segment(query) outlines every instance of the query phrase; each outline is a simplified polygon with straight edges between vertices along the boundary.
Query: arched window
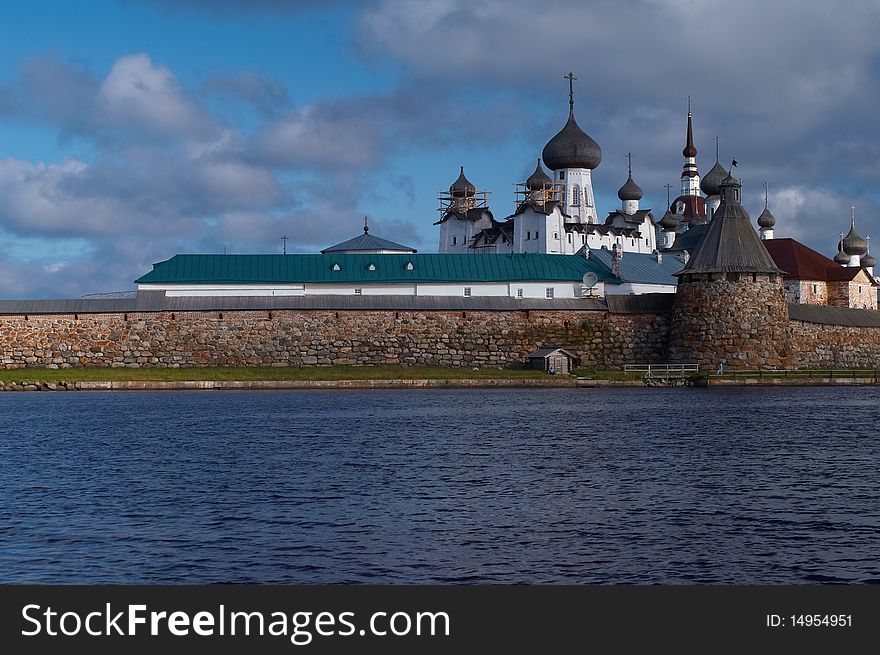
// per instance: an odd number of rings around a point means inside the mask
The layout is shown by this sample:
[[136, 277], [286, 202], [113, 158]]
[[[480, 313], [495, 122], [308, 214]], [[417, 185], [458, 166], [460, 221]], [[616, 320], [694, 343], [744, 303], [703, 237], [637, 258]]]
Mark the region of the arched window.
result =
[[581, 199], [580, 188], [578, 185], [573, 185], [572, 190], [572, 195], [571, 204], [576, 206], [580, 204]]

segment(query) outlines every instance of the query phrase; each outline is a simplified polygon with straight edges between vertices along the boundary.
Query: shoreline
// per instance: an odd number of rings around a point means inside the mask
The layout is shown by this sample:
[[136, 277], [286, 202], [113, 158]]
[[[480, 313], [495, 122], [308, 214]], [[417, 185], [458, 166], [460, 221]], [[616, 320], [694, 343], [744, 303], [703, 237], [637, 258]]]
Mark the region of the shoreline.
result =
[[[560, 377], [553, 378], [409, 379], [289, 380], [94, 380], [63, 382], [24, 381], [0, 384], [0, 392], [71, 391], [165, 391], [198, 390], [309, 390], [425, 389], [500, 388], [667, 388], [671, 387], [647, 387], [642, 380], [619, 380]], [[830, 378], [791, 378], [777, 378], [703, 379], [690, 386], [702, 388], [710, 387], [851, 386], [879, 386], [880, 381], [872, 377]]]

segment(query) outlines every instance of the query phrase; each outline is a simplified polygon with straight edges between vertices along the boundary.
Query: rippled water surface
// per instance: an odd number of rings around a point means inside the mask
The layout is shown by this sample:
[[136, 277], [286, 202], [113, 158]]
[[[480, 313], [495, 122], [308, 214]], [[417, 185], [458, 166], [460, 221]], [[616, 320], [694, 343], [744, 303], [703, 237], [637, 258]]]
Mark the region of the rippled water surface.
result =
[[528, 582], [535, 583], [880, 582], [880, 445], [877, 430], [879, 392], [870, 388], [742, 390], [499, 390], [39, 393], [0, 394], [0, 582], [118, 583], [249, 582], [305, 583]]

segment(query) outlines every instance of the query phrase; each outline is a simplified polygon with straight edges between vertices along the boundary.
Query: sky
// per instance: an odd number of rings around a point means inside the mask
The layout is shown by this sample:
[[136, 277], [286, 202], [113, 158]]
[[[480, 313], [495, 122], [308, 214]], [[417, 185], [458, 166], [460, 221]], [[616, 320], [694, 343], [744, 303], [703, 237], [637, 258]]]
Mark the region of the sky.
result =
[[0, 13], [0, 298], [51, 298], [134, 289], [133, 280], [176, 253], [274, 253], [286, 234], [290, 252], [312, 252], [357, 235], [367, 214], [372, 233], [429, 252], [437, 251], [437, 194], [455, 181], [460, 165], [477, 188], [490, 192], [493, 215], [500, 220], [514, 211], [513, 185], [530, 175], [545, 143], [564, 125], [568, 109], [567, 72], [575, 74], [575, 110], [579, 123], [603, 148], [603, 160], [592, 176], [600, 216], [619, 206], [616, 191], [626, 179], [626, 152], [632, 152], [634, 178], [646, 193], [641, 203], [662, 216], [667, 184], [680, 185], [688, 95], [691, 99], [700, 173], [714, 165], [716, 135], [723, 164], [736, 157], [746, 210], [755, 218], [763, 208], [765, 180], [778, 237], [793, 237], [832, 257], [855, 204], [857, 230], [880, 237], [880, 41], [876, 39], [880, 2], [855, 0], [842, 4], [804, 0], [744, 0], [728, 5], [696, 0], [255, 0], [4, 0]]

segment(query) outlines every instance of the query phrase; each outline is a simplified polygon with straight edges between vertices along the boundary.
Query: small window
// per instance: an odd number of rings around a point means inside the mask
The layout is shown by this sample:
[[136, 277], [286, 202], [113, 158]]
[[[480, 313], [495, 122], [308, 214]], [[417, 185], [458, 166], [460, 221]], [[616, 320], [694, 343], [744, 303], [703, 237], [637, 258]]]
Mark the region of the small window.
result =
[[522, 299], [524, 296], [524, 290], [521, 288], [517, 288], [516, 291], [516, 298]]
[[357, 295], [362, 295], [362, 288], [355, 288], [354, 290], [354, 294]]
[[464, 290], [464, 295], [465, 297], [469, 297], [471, 296], [472, 288], [470, 287], [465, 287]]
[[572, 242], [572, 234], [570, 233], [568, 233], [567, 237], [567, 241], [570, 245]]
[[553, 299], [554, 297], [554, 288], [550, 287], [549, 286], [546, 290], [545, 295], [547, 299]]
[[414, 270], [414, 266], [412, 262], [407, 262], [405, 266], [406, 271], [410, 271]]
[[376, 270], [376, 266], [372, 263], [368, 265], [367, 270], [371, 271], [375, 271]]
[[559, 174], [559, 179], [561, 180], [565, 179], [565, 175], [564, 171], [560, 171]]
[[555, 239], [553, 240], [558, 240], [559, 236], [558, 237], [558, 233], [554, 233], [553, 238]]
[[334, 264], [332, 268], [333, 271], [339, 271], [341, 270], [341, 266], [337, 263], [338, 264]]
[[580, 188], [577, 184], [572, 187], [572, 195], [571, 204], [575, 206], [580, 205]]
[[580, 235], [582, 244], [585, 243], [585, 234], [582, 234]]
[[818, 294], [818, 284], [813, 284], [813, 292], [814, 294]]
[[457, 239], [454, 235], [452, 238], [452, 245], [456, 245], [457, 243]]

